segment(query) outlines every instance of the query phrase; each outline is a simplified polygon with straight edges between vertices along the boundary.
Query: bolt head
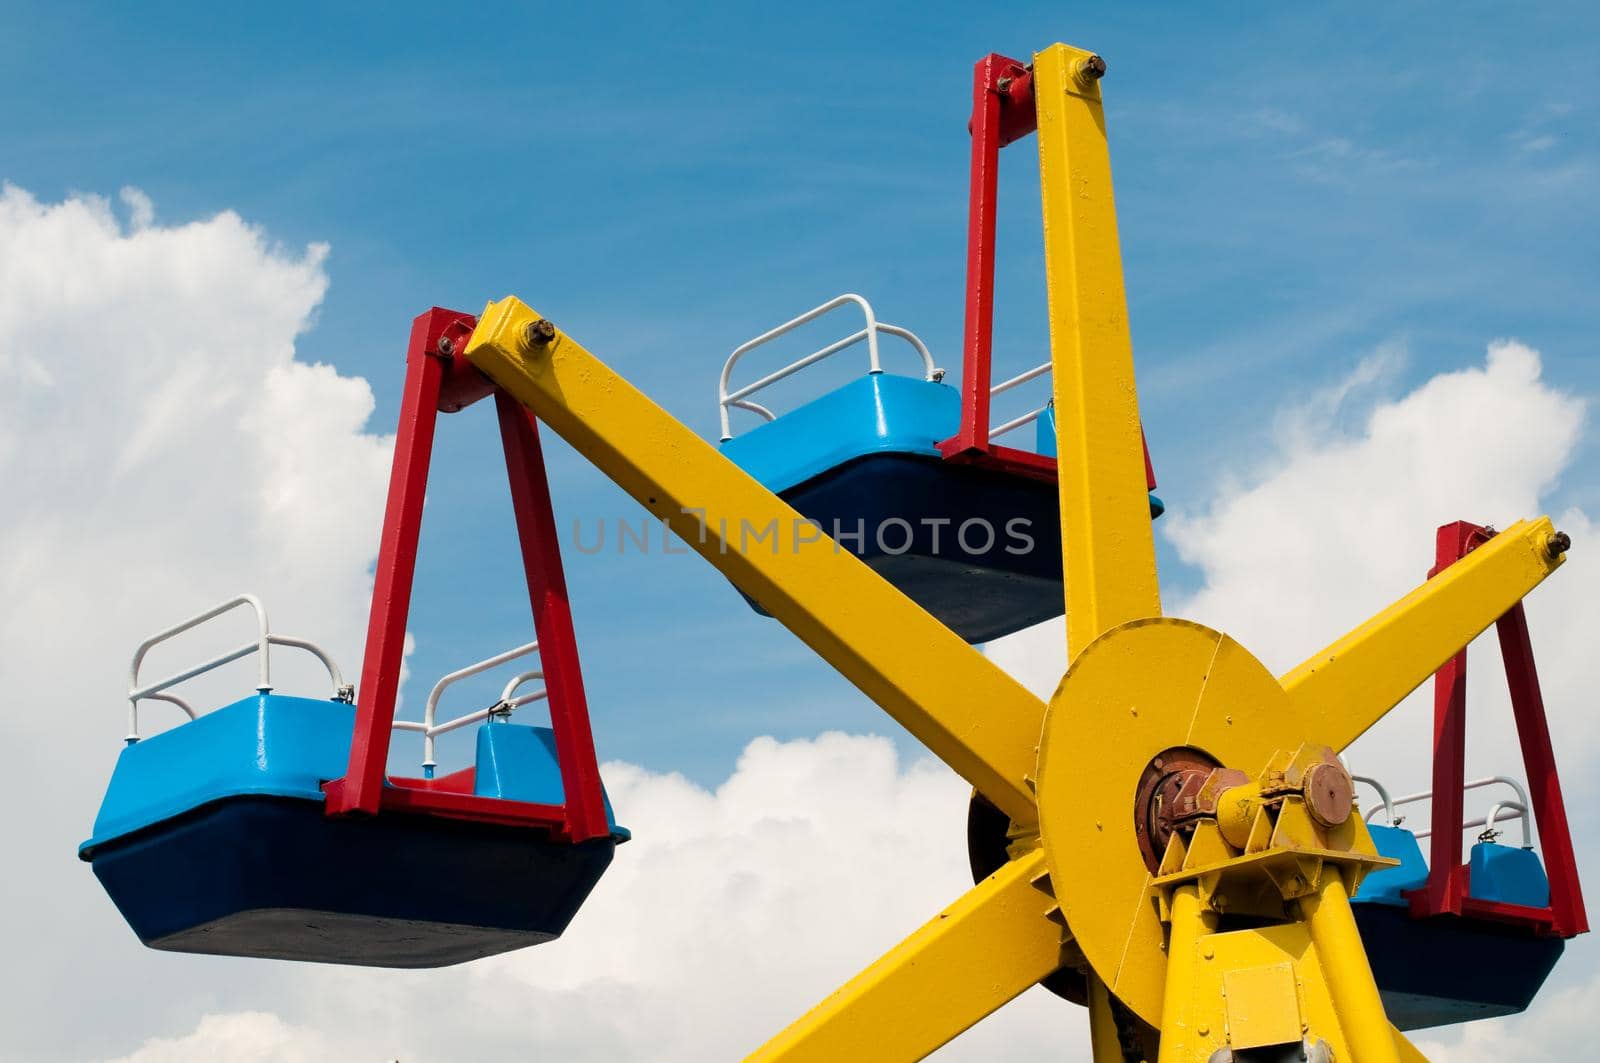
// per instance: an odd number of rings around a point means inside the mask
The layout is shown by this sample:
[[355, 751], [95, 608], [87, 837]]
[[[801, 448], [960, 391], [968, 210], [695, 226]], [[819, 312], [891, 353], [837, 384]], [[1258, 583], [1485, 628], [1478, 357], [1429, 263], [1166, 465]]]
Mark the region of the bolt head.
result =
[[1302, 790], [1307, 810], [1313, 819], [1325, 827], [1335, 827], [1347, 821], [1352, 811], [1354, 798], [1353, 779], [1339, 763], [1322, 762], [1311, 766], [1305, 773]]
[[1080, 62], [1078, 70], [1079, 76], [1086, 81], [1097, 81], [1104, 77], [1107, 71], [1107, 64], [1101, 56], [1096, 54], [1088, 57]]
[[527, 324], [524, 329], [523, 339], [528, 346], [537, 348], [549, 345], [556, 338], [556, 327], [548, 319], [540, 318]]
[[442, 336], [438, 339], [436, 347], [438, 352], [442, 355], [449, 356], [454, 354], [454, 342], [447, 336]]
[[1551, 558], [1558, 558], [1565, 554], [1571, 547], [1571, 538], [1566, 532], [1556, 531], [1547, 542], [1547, 549]]

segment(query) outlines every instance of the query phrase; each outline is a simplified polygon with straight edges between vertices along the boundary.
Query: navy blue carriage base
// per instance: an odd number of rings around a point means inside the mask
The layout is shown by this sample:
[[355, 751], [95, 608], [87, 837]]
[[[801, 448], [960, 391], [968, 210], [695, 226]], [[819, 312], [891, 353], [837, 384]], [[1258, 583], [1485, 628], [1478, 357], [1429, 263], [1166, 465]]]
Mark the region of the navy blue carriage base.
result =
[[[726, 361], [718, 384], [722, 453], [831, 537], [970, 643], [985, 642], [1063, 613], [1060, 519], [1055, 470], [1056, 438], [1054, 407], [1048, 402], [986, 431], [979, 446], [955, 446], [971, 403], [947, 383], [926, 345], [910, 330], [878, 321], [870, 304], [858, 294], [843, 294], [737, 347]], [[862, 311], [864, 327], [741, 387], [731, 387], [733, 371], [744, 356], [826, 315], [849, 306]], [[868, 352], [867, 374], [780, 415], [753, 399], [758, 392], [841, 351], [864, 343]], [[921, 373], [913, 377], [884, 371], [879, 345], [885, 335], [909, 344], [921, 361]], [[981, 408], [986, 419], [991, 398], [1050, 375], [1047, 362], [990, 388], [985, 370]], [[988, 441], [1032, 426], [1037, 438], [1032, 451], [993, 446]], [[754, 413], [763, 423], [735, 436], [731, 410]], [[1151, 494], [1151, 517], [1161, 514], [1162, 502]]]
[[[242, 594], [153, 636], [137, 647], [131, 672], [128, 734], [92, 832], [79, 850], [142, 943], [162, 950], [402, 968], [439, 967], [547, 941], [563, 933], [629, 833], [616, 824], [601, 786], [535, 420], [458, 358], [475, 322], [469, 315], [434, 308], [414, 322], [359, 697], [328, 654], [311, 642], [273, 633], [259, 598]], [[420, 721], [394, 719], [403, 645], [435, 419], [494, 394], [537, 639], [444, 677], [432, 690]], [[140, 682], [141, 667], [152, 648], [241, 609], [254, 612], [255, 635], [238, 648], [153, 682]], [[211, 712], [197, 712], [177, 690], [183, 683], [253, 654], [257, 660], [256, 691]], [[538, 654], [539, 668], [513, 675], [492, 705], [440, 721], [440, 695], [458, 679]], [[332, 684], [328, 698], [288, 696], [273, 690], [270, 656], [273, 646], [302, 649], [322, 660]], [[476, 727], [474, 763], [440, 776], [433, 754], [440, 734]], [[391, 777], [386, 769], [393, 731], [422, 735], [422, 777]], [[164, 701], [180, 722], [148, 736], [141, 733], [141, 705]], [[513, 712], [536, 701], [549, 706], [550, 727], [513, 722]]]

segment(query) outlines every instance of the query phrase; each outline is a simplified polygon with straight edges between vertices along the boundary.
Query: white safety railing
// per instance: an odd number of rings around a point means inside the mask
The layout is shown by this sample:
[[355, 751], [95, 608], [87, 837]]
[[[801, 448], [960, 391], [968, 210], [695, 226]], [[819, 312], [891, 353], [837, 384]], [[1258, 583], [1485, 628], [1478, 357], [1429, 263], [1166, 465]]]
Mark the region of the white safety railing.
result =
[[[264, 694], [272, 691], [270, 647], [274, 645], [303, 649], [315, 656], [327, 668], [333, 689], [333, 700], [348, 702], [353, 700], [354, 688], [345, 684], [341, 671], [328, 653], [309, 640], [271, 633], [265, 606], [254, 594], [240, 594], [145, 639], [135, 650], [130, 667], [130, 678], [127, 744], [139, 741], [138, 705], [141, 700], [158, 700], [177, 706], [192, 721], [198, 714], [183, 698], [170, 692], [172, 687], [254, 653], [257, 657], [257, 690]], [[139, 672], [146, 655], [154, 647], [239, 607], [249, 607], [256, 617], [257, 637], [240, 646], [152, 683], [140, 685]]]
[[[1050, 375], [1053, 363], [1047, 361], [990, 388], [991, 399], [996, 396], [1043, 376]], [[1051, 404], [1047, 400], [1045, 404], [1022, 415], [997, 425], [990, 426], [988, 437], [992, 440], [1038, 420]]]
[[[868, 346], [869, 374], [882, 373], [879, 345], [879, 332], [906, 340], [918, 353], [923, 362], [925, 380], [940, 381], [944, 376], [924, 342], [909, 330], [878, 321], [870, 303], [860, 295], [846, 292], [742, 344], [734, 350], [725, 363], [719, 381], [719, 409], [722, 442], [732, 438], [730, 409], [739, 408], [753, 412], [767, 421], [775, 420], [776, 416], [770, 409], [749, 399], [755, 393], [864, 340]], [[731, 376], [735, 366], [744, 355], [848, 303], [858, 306], [864, 314], [865, 327], [734, 391], [729, 390]]]
[[394, 720], [394, 729], [423, 734], [424, 754], [422, 765], [425, 778], [433, 778], [436, 766], [435, 753], [436, 736], [491, 718], [504, 719], [521, 706], [547, 698], [548, 692], [543, 687], [534, 691], [517, 695], [517, 689], [527, 682], [544, 677], [540, 670], [526, 671], [512, 677], [505, 685], [498, 699], [491, 706], [441, 722], [437, 721], [438, 704], [444, 691], [456, 682], [479, 674], [522, 657], [538, 652], [538, 642], [534, 641], [490, 657], [445, 675], [432, 688], [426, 701], [423, 721]]
[[[1491, 841], [1499, 834], [1494, 825], [1504, 816], [1516, 816], [1520, 824], [1523, 848], [1532, 848], [1532, 844], [1528, 797], [1522, 784], [1513, 778], [1504, 776], [1492, 776], [1469, 781], [1462, 786], [1464, 791], [1499, 785], [1508, 787], [1516, 794], [1516, 800], [1499, 801], [1491, 806], [1486, 816], [1464, 822], [1461, 829], [1484, 828], [1478, 840]], [[1424, 791], [1392, 799], [1384, 788], [1372, 778], [1354, 775], [1354, 781], [1372, 786], [1380, 794], [1381, 804], [1365, 813], [1365, 817], [1369, 822], [1382, 809], [1390, 825], [1398, 825], [1404, 821], [1404, 816], [1397, 816], [1395, 810], [1402, 805], [1429, 800], [1434, 796], [1432, 791]], [[1417, 839], [1429, 838], [1434, 831], [1431, 825], [1428, 830], [1416, 832]]]

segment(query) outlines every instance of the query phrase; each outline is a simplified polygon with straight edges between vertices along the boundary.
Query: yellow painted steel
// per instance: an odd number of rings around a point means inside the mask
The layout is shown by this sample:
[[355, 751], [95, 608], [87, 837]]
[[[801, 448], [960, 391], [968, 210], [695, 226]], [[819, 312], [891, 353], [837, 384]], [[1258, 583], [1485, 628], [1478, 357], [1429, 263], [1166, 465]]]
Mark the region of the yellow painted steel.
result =
[[1025, 823], [1035, 820], [1034, 801], [1024, 778], [1032, 772], [1043, 704], [1026, 689], [657, 405], [558, 328], [547, 343], [529, 343], [527, 328], [542, 316], [510, 296], [485, 308], [465, 353], [470, 362], [512, 395], [907, 729], [1014, 820]]
[[1549, 548], [1554, 529], [1547, 517], [1514, 524], [1280, 679], [1308, 728], [1307, 735], [1338, 750], [1344, 749], [1473, 639], [1517, 603], [1563, 562]]
[[1084, 73], [1090, 53], [1058, 44], [1035, 56], [1034, 73], [1058, 445], [1070, 668], [1048, 707], [585, 350], [514, 297], [489, 304], [465, 355], [1012, 818], [1012, 860], [761, 1049], [761, 1061], [919, 1059], [1068, 961], [1087, 962], [1095, 1061], [1117, 1060], [1121, 1006], [1162, 1032], [1160, 1062], [1199, 1061], [1229, 1042], [1231, 1023], [1245, 1042], [1287, 1035], [1290, 1006], [1283, 966], [1294, 969], [1296, 1016], [1343, 1059], [1416, 1062], [1422, 1055], [1386, 1022], [1351, 916], [1343, 874], [1358, 875], [1372, 843], [1358, 823], [1340, 837], [1343, 848], [1309, 851], [1287, 826], [1300, 811], [1286, 798], [1269, 838], [1264, 811], [1250, 825], [1245, 853], [1233, 851], [1213, 822], [1168, 858], [1235, 860], [1231, 872], [1289, 892], [1286, 922], [1218, 933], [1219, 877], [1152, 876], [1139, 851], [1129, 811], [1139, 775], [1155, 754], [1174, 745], [1196, 746], [1227, 766], [1253, 772], [1308, 743], [1343, 748], [1554, 569], [1548, 519], [1518, 524], [1279, 680], [1228, 636], [1189, 621], [1161, 618], [1125, 297], [1099, 83]]
[[1087, 976], [1087, 1005], [1089, 1013], [1091, 1040], [1091, 1063], [1126, 1063], [1126, 1058], [1122, 1048], [1120, 1032], [1117, 1028], [1110, 992], [1105, 983], [1091, 972]]
[[1320, 965], [1339, 1016], [1341, 1027], [1351, 1050], [1351, 1057], [1364, 1063], [1399, 1063], [1399, 1052], [1357, 929], [1343, 877], [1334, 868], [1325, 869], [1320, 891], [1299, 901], [1308, 932], [1321, 960]]
[[1162, 1013], [1166, 1018], [1162, 1027], [1162, 1042], [1159, 1063], [1178, 1063], [1189, 1058], [1185, 1051], [1193, 1040], [1206, 1036], [1186, 1026], [1194, 1011], [1194, 997], [1199, 986], [1191, 967], [1200, 938], [1216, 929], [1217, 915], [1202, 910], [1197, 885], [1184, 885], [1174, 891], [1171, 904], [1170, 962], [1165, 973]]
[[750, 1061], [838, 1063], [920, 1059], [1059, 968], [1062, 962], [1062, 927], [1048, 918], [1055, 902], [1033, 882], [1045, 873], [1044, 855], [1037, 850], [1010, 863], [977, 886], [751, 1056]]
[[1069, 660], [1101, 633], [1127, 621], [1161, 614], [1143, 449], [1116, 216], [1099, 83], [1084, 73], [1093, 54], [1058, 43], [1035, 55], [1033, 80], [1041, 177], [1045, 264], [1057, 428], [1059, 492], [1066, 593]]
[[1172, 746], [1195, 745], [1228, 766], [1243, 765], [1259, 771], [1280, 748], [1296, 749], [1305, 739], [1305, 729], [1271, 672], [1230, 637], [1199, 624], [1175, 618], [1150, 618], [1126, 624], [1100, 637], [1074, 659], [1050, 704], [1041, 744], [1037, 780], [1040, 822], [1056, 895], [1077, 944], [1094, 970], [1128, 1008], [1151, 1026], [1162, 1027], [1167, 962], [1166, 935], [1155, 901], [1153, 882], [1132, 830], [1132, 803], [1141, 773], [1154, 755]]

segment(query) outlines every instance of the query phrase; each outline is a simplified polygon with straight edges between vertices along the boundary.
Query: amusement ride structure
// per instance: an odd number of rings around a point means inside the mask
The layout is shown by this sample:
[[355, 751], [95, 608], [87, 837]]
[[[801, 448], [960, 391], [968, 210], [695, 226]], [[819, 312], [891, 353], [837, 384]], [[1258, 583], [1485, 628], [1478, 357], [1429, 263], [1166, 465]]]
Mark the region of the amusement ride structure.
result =
[[[721, 445], [698, 438], [545, 317], [510, 296], [473, 315], [433, 308], [414, 322], [362, 674], [353, 688], [316, 644], [273, 632], [260, 600], [243, 595], [147, 639], [132, 661], [128, 738], [83, 857], [144, 943], [166, 950], [398, 967], [440, 967], [559, 936], [625, 840], [601, 787], [539, 441], [545, 428], [560, 436], [974, 786], [968, 833], [974, 887], [755, 1053], [760, 1060], [920, 1059], [1038, 982], [1088, 1009], [1096, 1063], [1312, 1059], [1379, 1063], [1422, 1058], [1401, 1031], [1525, 1009], [1571, 937], [1588, 929], [1521, 600], [1561, 563], [1570, 542], [1543, 517], [1495, 530], [1461, 522], [1439, 529], [1437, 567], [1418, 588], [1281, 677], [1220, 631], [1161, 613], [1151, 526], [1162, 507], [1142, 440], [1101, 97], [1102, 59], [1056, 44], [1026, 64], [992, 54], [976, 64], [963, 380], [953, 388], [914, 332], [878, 321], [866, 299], [845, 294], [739, 347], [721, 374]], [[416, 721], [395, 718], [404, 636], [437, 416], [487, 399], [498, 415], [537, 639], [443, 677]], [[1039, 146], [1051, 352], [1048, 362], [996, 385], [989, 377], [999, 149], [1033, 133]], [[1499, 631], [1528, 781], [1463, 778], [1465, 646], [1492, 625]], [[1436, 679], [1432, 790], [1399, 798], [1348, 773], [1338, 754], [1432, 675]], [[973, 645], [1064, 613], [1069, 669], [1045, 704]], [[257, 636], [236, 649], [152, 683], [140, 675], [149, 649], [236, 608], [255, 612]], [[745, 356], [838, 309], [863, 313], [861, 330], [740, 387], [732, 379]], [[781, 416], [754, 398], [766, 386], [849, 348], [868, 352], [867, 375]], [[254, 695], [199, 714], [173, 688], [252, 653], [260, 670]], [[455, 680], [537, 654], [486, 709], [440, 721], [440, 695]], [[289, 697], [272, 689], [272, 648], [310, 651], [328, 667], [331, 698]], [[1025, 416], [990, 426], [990, 398], [1048, 376], [1053, 399]], [[435, 738], [475, 726], [474, 765], [437, 774]], [[403, 778], [386, 770], [394, 731], [423, 735], [422, 775]], [[166, 701], [189, 718], [148, 738], [140, 733], [140, 704]], [[883, 339], [917, 356], [915, 376], [884, 370]], [[1397, 809], [1430, 799], [1431, 831], [1406, 831]], [[549, 727], [512, 722], [515, 710], [544, 701]], [[1033, 424], [1033, 450], [995, 442]], [[1499, 802], [1470, 822], [1465, 801], [1481, 794]], [[1365, 816], [1355, 799], [1359, 783], [1373, 786]], [[1484, 828], [1464, 862], [1462, 833]], [[1496, 840], [1515, 820], [1521, 846]], [[741, 528], [768, 536], [749, 550]]]

